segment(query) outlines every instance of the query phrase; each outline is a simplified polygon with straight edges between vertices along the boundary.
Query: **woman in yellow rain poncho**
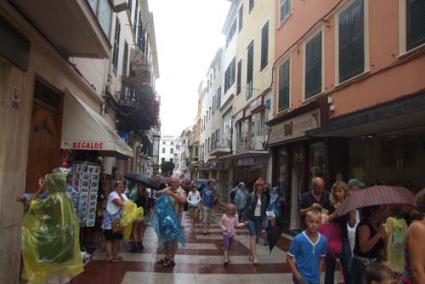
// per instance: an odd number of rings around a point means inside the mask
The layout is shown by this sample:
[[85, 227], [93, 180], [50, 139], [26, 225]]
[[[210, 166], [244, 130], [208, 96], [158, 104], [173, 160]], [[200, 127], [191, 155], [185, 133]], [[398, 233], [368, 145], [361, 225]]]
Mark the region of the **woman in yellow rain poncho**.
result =
[[81, 259], [79, 241], [79, 222], [71, 200], [66, 194], [66, 179], [67, 173], [54, 173], [46, 175], [45, 180], [48, 193], [45, 199], [34, 199], [30, 202], [28, 210], [24, 216], [23, 227], [22, 252], [24, 265], [23, 278], [32, 284], [43, 284], [54, 278], [61, 279], [70, 279], [83, 271], [83, 264]]

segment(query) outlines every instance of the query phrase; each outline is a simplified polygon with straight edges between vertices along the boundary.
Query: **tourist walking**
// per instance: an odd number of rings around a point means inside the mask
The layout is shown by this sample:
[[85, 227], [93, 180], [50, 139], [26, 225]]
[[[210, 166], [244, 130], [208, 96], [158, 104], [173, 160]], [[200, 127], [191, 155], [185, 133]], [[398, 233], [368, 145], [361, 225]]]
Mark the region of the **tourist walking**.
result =
[[108, 196], [106, 210], [104, 210], [102, 228], [105, 239], [105, 246], [107, 254], [107, 262], [118, 262], [123, 260], [119, 255], [120, 244], [123, 237], [123, 229], [120, 225], [121, 210], [125, 203], [128, 199], [125, 193], [124, 181], [121, 179], [116, 179], [114, 183], [114, 190]]
[[[177, 178], [173, 177], [169, 181], [170, 186], [165, 189], [161, 190], [158, 194], [165, 194], [169, 196], [174, 207], [179, 223], [178, 225], [180, 226], [185, 203], [187, 198], [185, 190], [180, 186], [180, 182]], [[160, 260], [159, 263], [164, 267], [175, 267], [175, 257], [177, 250], [177, 244], [178, 240], [176, 235], [176, 239], [168, 240], [164, 243], [165, 253], [165, 258]]]
[[191, 222], [192, 226], [191, 230], [193, 234], [195, 231], [195, 225], [198, 221], [199, 213], [199, 208], [201, 200], [201, 196], [199, 192], [196, 187], [196, 183], [191, 183], [190, 188], [187, 199], [188, 207], [191, 218]]
[[230, 203], [226, 205], [226, 212], [222, 216], [219, 224], [222, 230], [224, 242], [224, 266], [226, 266], [231, 262], [229, 257], [232, 246], [233, 240], [236, 234], [235, 228], [241, 228], [245, 226], [245, 223], [239, 223], [235, 216], [236, 208], [234, 204]]
[[207, 183], [207, 187], [203, 189], [202, 193], [203, 223], [204, 223], [203, 234], [205, 235], [209, 234], [209, 232], [210, 224], [215, 222], [215, 218], [214, 214], [213, 207], [216, 203], [218, 199], [218, 194], [215, 188], [215, 181], [214, 179], [210, 179]]
[[247, 190], [244, 182], [240, 182], [237, 187], [237, 190], [235, 195], [234, 202], [236, 206], [238, 217], [239, 221], [241, 221], [243, 216], [244, 210], [246, 209], [249, 197], [249, 194]]
[[134, 199], [135, 204], [139, 207], [142, 207], [144, 213], [142, 219], [137, 221], [133, 222], [132, 233], [131, 239], [132, 239], [130, 252], [139, 252], [144, 249], [143, 242], [145, 221], [147, 221], [149, 217], [150, 205], [149, 199], [149, 195], [145, 184], [141, 182], [137, 182], [137, 190]]
[[371, 206], [363, 209], [363, 216], [364, 216], [358, 225], [356, 231], [356, 235], [353, 259], [352, 258], [351, 266], [352, 284], [362, 284], [366, 283], [365, 276], [366, 267], [369, 265], [378, 261], [382, 250], [384, 249], [384, 240], [386, 233], [383, 225], [388, 213], [388, 207], [384, 206]]
[[295, 284], [319, 284], [320, 280], [320, 272], [322, 270], [326, 253], [327, 241], [326, 237], [317, 232], [321, 222], [321, 214], [320, 210], [313, 208], [306, 212], [305, 225], [306, 223], [306, 229], [302, 232], [295, 236], [290, 245], [287, 256], [287, 262], [293, 274], [293, 280]]
[[248, 222], [248, 226], [250, 237], [250, 253], [249, 257], [253, 264], [257, 264], [258, 260], [256, 254], [256, 245], [258, 244], [260, 235], [263, 229], [263, 223], [266, 217], [266, 209], [268, 208], [267, 199], [264, 193], [264, 181], [261, 177], [256, 180], [254, 184], [254, 191], [251, 198], [248, 202], [248, 208], [246, 214]]
[[425, 283], [425, 248], [424, 244], [425, 234], [425, 189], [423, 189], [416, 195], [416, 209], [413, 213], [414, 221], [410, 224], [406, 234], [405, 245], [405, 268], [402, 274], [400, 284], [420, 284]]
[[[354, 211], [342, 216], [337, 216], [335, 211], [350, 194], [350, 191], [348, 185], [342, 181], [337, 181], [332, 186], [329, 199], [331, 204], [331, 214], [327, 217], [330, 224], [324, 225], [329, 227], [333, 226], [339, 234], [331, 236], [327, 236], [328, 240], [328, 252], [325, 261], [326, 265], [325, 282], [327, 284], [334, 284], [334, 276], [336, 260], [339, 259], [342, 266], [342, 271], [344, 278], [344, 283], [347, 284], [351, 283], [350, 267], [351, 259], [351, 250], [348, 235], [347, 226], [354, 227], [356, 223], [355, 215]], [[336, 245], [338, 252], [335, 251]]]
[[329, 212], [332, 206], [329, 200], [329, 192], [324, 190], [324, 182], [323, 178], [319, 177], [312, 178], [312, 190], [309, 191], [303, 194], [299, 205], [300, 209], [300, 214], [302, 218], [302, 227], [305, 228], [304, 218], [307, 212], [314, 208], [321, 210], [324, 214], [323, 210], [327, 210]]

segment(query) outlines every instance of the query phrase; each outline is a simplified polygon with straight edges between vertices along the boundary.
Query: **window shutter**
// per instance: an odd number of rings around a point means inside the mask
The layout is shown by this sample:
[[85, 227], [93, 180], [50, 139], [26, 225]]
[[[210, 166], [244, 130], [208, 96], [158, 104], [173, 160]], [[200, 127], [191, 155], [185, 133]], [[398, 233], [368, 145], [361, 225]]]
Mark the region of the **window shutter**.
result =
[[425, 0], [406, 0], [406, 13], [407, 41], [406, 46], [407, 50], [412, 49], [420, 45], [425, 43]]
[[268, 22], [263, 26], [262, 31], [261, 52], [261, 70], [268, 65], [268, 57], [269, 39], [269, 22]]
[[306, 60], [305, 73], [305, 97], [308, 98], [317, 94], [321, 92], [322, 84], [322, 66], [321, 68], [322, 60], [322, 34], [321, 32], [318, 34], [306, 44], [306, 55], [305, 62]]
[[283, 110], [289, 107], [289, 87], [290, 81], [289, 83], [290, 75], [289, 77], [290, 68], [290, 61], [288, 58], [285, 62], [280, 65], [279, 72], [279, 110]]
[[237, 77], [237, 94], [240, 94], [241, 90], [241, 80], [242, 64], [242, 59], [238, 62]]
[[339, 81], [341, 82], [361, 73], [364, 71], [364, 25], [363, 4], [363, 0], [357, 0], [339, 16]]

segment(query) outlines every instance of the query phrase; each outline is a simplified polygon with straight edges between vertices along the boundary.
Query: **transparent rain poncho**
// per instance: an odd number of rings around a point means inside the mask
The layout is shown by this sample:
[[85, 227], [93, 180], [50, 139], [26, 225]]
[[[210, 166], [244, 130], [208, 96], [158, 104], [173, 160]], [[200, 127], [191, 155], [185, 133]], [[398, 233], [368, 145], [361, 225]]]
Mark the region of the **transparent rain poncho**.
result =
[[386, 221], [385, 226], [387, 234], [387, 262], [392, 270], [399, 273], [403, 273], [405, 263], [404, 252], [404, 243], [408, 226], [405, 220], [392, 217], [388, 217]]
[[165, 241], [177, 240], [183, 245], [185, 245], [185, 239], [184, 234], [180, 226], [180, 221], [176, 213], [175, 208], [169, 196], [162, 194], [157, 198], [156, 202], [156, 206], [155, 213], [152, 219], [152, 225], [158, 237], [160, 245], [163, 245]]
[[46, 175], [46, 182], [48, 193], [47, 197], [42, 200], [35, 200], [31, 201], [29, 208], [24, 217], [23, 223], [22, 240], [22, 252], [24, 265], [23, 274], [23, 278], [32, 284], [42, 284], [47, 283], [48, 279], [56, 277], [72, 278], [83, 271], [83, 265], [80, 253], [79, 238], [79, 222], [71, 200], [66, 193], [66, 179], [67, 173], [54, 173]]
[[132, 229], [132, 226], [133, 222], [142, 220], [144, 213], [144, 209], [141, 207], [137, 207], [137, 206], [134, 202], [129, 200], [129, 201], [125, 202], [125, 203], [122, 209], [120, 221], [120, 225], [124, 228], [123, 231], [124, 239], [125, 241], [129, 241]]

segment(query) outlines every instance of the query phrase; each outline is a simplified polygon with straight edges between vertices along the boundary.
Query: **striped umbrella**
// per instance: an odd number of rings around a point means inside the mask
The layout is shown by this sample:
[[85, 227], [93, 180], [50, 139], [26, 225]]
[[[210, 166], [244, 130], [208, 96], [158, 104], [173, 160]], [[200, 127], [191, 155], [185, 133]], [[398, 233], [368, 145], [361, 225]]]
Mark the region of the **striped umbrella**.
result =
[[372, 206], [383, 205], [387, 205], [408, 204], [415, 205], [415, 195], [406, 188], [398, 186], [390, 186], [380, 185], [378, 186], [374, 186], [367, 188], [354, 191], [339, 207], [336, 212], [338, 216], [344, 215], [356, 209]]

